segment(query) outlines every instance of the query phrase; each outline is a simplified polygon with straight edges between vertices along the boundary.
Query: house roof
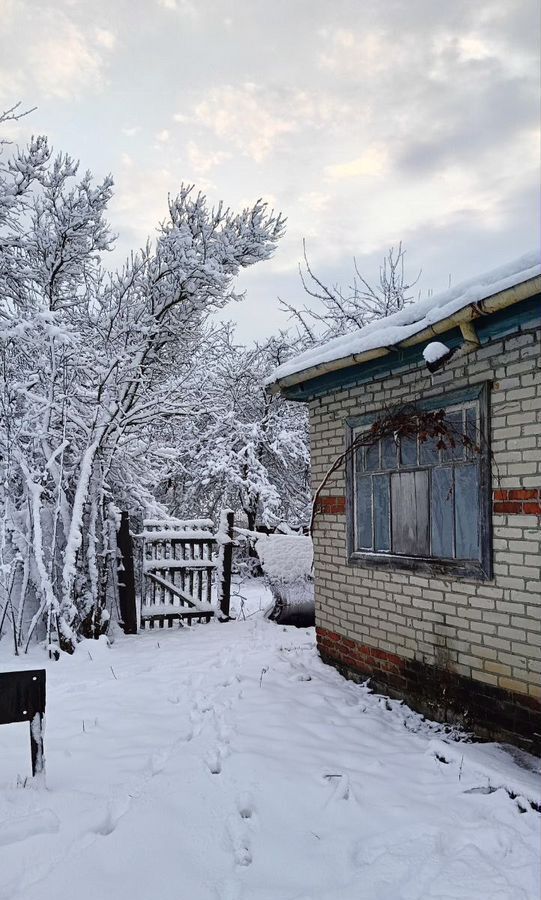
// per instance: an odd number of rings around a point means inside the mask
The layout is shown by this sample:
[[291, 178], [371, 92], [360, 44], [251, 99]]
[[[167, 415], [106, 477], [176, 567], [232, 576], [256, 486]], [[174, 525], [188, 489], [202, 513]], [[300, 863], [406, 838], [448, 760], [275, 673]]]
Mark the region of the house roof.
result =
[[541, 257], [539, 251], [532, 251], [509, 263], [484, 274], [463, 282], [439, 294], [418, 300], [386, 318], [374, 321], [359, 329], [311, 348], [287, 361], [276, 369], [267, 381], [273, 391], [311, 380], [327, 373], [382, 357], [396, 350], [429, 340], [458, 325], [492, 313], [528, 298], [541, 291]]

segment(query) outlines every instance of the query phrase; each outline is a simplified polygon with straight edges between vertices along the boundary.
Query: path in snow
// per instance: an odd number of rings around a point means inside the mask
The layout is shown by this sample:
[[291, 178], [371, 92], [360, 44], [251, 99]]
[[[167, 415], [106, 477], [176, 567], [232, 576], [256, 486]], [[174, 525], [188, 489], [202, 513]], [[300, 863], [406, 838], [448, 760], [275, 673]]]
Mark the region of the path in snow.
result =
[[[538, 900], [539, 871], [536, 866], [541, 817], [528, 802], [540, 796], [536, 775], [519, 767], [497, 747], [451, 743], [395, 701], [390, 703], [345, 680], [317, 659], [313, 630], [284, 629], [253, 616], [249, 621], [122, 637], [110, 649], [105, 642], [83, 642], [74, 657], [48, 664], [47, 789], [17, 786], [17, 774], [22, 768], [18, 732], [0, 728], [0, 899], [5, 900], [235, 900]], [[37, 653], [21, 661], [4, 657], [2, 668], [33, 667], [43, 662]], [[512, 800], [503, 784], [520, 796]]]

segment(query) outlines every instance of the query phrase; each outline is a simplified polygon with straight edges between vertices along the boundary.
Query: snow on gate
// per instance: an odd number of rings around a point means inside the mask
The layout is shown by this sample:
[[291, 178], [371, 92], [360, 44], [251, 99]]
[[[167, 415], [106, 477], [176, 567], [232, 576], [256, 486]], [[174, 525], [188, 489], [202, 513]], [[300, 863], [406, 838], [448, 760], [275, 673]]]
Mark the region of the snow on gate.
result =
[[[143, 532], [137, 536], [143, 540], [143, 568], [140, 627], [172, 626], [174, 621], [185, 620], [189, 625], [193, 620], [209, 622], [214, 615], [228, 614], [231, 574], [230, 554], [223, 554], [227, 543], [220, 531], [217, 535], [213, 532], [214, 524], [211, 519], [196, 519], [190, 520], [170, 519], [164, 520], [148, 519], [143, 521]], [[214, 599], [213, 587], [215, 582], [217, 599]]]

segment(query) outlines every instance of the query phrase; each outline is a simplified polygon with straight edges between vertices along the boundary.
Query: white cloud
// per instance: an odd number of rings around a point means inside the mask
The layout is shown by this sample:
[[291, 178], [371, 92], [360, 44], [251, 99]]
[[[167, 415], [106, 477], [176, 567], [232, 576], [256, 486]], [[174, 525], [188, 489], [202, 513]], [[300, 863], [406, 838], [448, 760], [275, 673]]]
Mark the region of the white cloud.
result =
[[226, 160], [231, 158], [231, 154], [225, 151], [221, 151], [207, 152], [201, 149], [194, 141], [190, 141], [187, 146], [188, 158], [193, 168], [195, 174], [199, 176], [208, 174], [212, 169], [220, 165]]
[[319, 191], [312, 191], [299, 195], [299, 205], [302, 207], [306, 207], [309, 211], [319, 213], [323, 212], [327, 209], [332, 198], [329, 193], [323, 193]]
[[281, 137], [294, 131], [296, 127], [291, 118], [280, 109], [280, 105], [254, 84], [246, 83], [240, 87], [228, 86], [212, 90], [194, 109], [195, 119], [209, 128], [219, 137], [229, 141], [240, 149], [243, 155], [249, 156], [257, 162], [264, 160]]
[[183, 14], [191, 18], [196, 18], [199, 12], [197, 4], [189, 0], [156, 0], [159, 6], [168, 11]]
[[332, 164], [325, 167], [325, 173], [330, 180], [349, 179], [371, 176], [375, 176], [384, 174], [388, 167], [388, 152], [384, 146], [379, 145], [377, 146], [369, 147], [361, 156], [343, 163]]
[[[330, 30], [323, 30], [318, 34], [324, 42], [324, 46], [318, 57], [319, 66], [323, 69], [335, 73], [362, 73], [364, 79], [368, 80], [377, 72], [389, 67], [389, 48], [384, 36], [380, 30], [363, 30], [362, 34], [341, 28]], [[399, 47], [393, 45], [392, 50], [393, 64], [400, 51]]]
[[0, 94], [4, 95], [9, 91], [16, 91], [15, 96], [27, 95], [37, 99], [41, 96], [64, 100], [79, 97], [85, 92], [100, 90], [105, 82], [105, 74], [109, 60], [102, 54], [113, 49], [116, 37], [110, 30], [99, 27], [89, 28], [79, 23], [60, 8], [21, 0], [16, 4], [11, 3], [7, 5], [6, 15], [1, 15], [0, 28], [3, 32], [3, 68]]
[[[243, 154], [260, 164], [283, 144], [287, 137], [311, 128], [332, 127], [343, 122], [350, 109], [347, 102], [329, 95], [325, 91], [317, 92], [287, 89], [277, 90], [249, 82], [236, 86], [231, 85], [212, 89], [203, 99], [196, 103], [193, 109], [193, 119], [211, 130], [219, 137], [237, 148]], [[190, 119], [184, 114], [177, 114], [174, 120], [183, 122]]]
[[157, 141], [161, 143], [167, 143], [170, 139], [170, 131], [167, 129], [162, 129], [155, 136]]
[[104, 62], [100, 54], [80, 29], [67, 19], [60, 19], [53, 27], [49, 27], [40, 39], [33, 43], [28, 53], [28, 61], [32, 70], [39, 74], [38, 81], [41, 92], [47, 96], [65, 99], [76, 96], [89, 87], [99, 87], [103, 84]]
[[96, 43], [108, 50], [114, 49], [116, 42], [116, 35], [112, 32], [106, 29], [100, 28], [95, 28], [95, 37]]

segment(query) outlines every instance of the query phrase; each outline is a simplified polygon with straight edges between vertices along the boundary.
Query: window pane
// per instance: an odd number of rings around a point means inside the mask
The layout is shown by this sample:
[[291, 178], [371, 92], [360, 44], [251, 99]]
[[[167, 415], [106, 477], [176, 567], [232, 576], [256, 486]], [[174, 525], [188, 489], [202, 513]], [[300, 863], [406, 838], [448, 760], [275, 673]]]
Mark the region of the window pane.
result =
[[446, 558], [453, 558], [454, 503], [453, 488], [453, 471], [451, 467], [440, 468], [436, 467], [432, 471], [431, 512], [431, 556]]
[[358, 476], [362, 475], [363, 471], [364, 461], [364, 447], [360, 447], [355, 450], [354, 455], [354, 462], [356, 475]]
[[404, 466], [413, 466], [417, 465], [417, 442], [416, 438], [401, 438], [400, 443], [401, 464]]
[[365, 469], [371, 471], [379, 468], [379, 442], [375, 444], [365, 448]]
[[371, 476], [363, 476], [357, 478], [356, 517], [356, 548], [372, 549], [372, 503]]
[[455, 517], [456, 541], [456, 557], [460, 559], [478, 559], [480, 551], [479, 516], [479, 472], [477, 464], [472, 464], [455, 467]]
[[[477, 411], [475, 407], [470, 407], [465, 410], [466, 418], [466, 427], [465, 432], [468, 438], [477, 446], [479, 445], [479, 441], [480, 439], [477, 427]], [[470, 449], [466, 448], [466, 456], [469, 458], [475, 458], [477, 454], [474, 448]]]
[[431, 437], [423, 442], [419, 441], [419, 456], [420, 464], [426, 465], [435, 464], [439, 461], [439, 452], [437, 448], [438, 439]]
[[393, 469], [397, 468], [397, 443], [393, 436], [391, 435], [383, 439], [382, 444], [382, 468], [389, 469]]
[[[462, 438], [464, 433], [462, 410], [456, 410], [446, 414], [444, 422], [450, 433], [450, 437], [443, 437], [447, 447], [442, 452], [442, 459], [446, 461], [461, 459], [464, 457], [464, 447]], [[454, 440], [455, 446], [450, 446], [450, 440]]]
[[389, 485], [389, 475], [374, 475], [373, 480], [374, 504], [374, 550], [390, 550], [390, 508]]
[[413, 556], [429, 556], [428, 470], [418, 470], [420, 471], [395, 473], [391, 477], [392, 517], [392, 544], [393, 552]]

